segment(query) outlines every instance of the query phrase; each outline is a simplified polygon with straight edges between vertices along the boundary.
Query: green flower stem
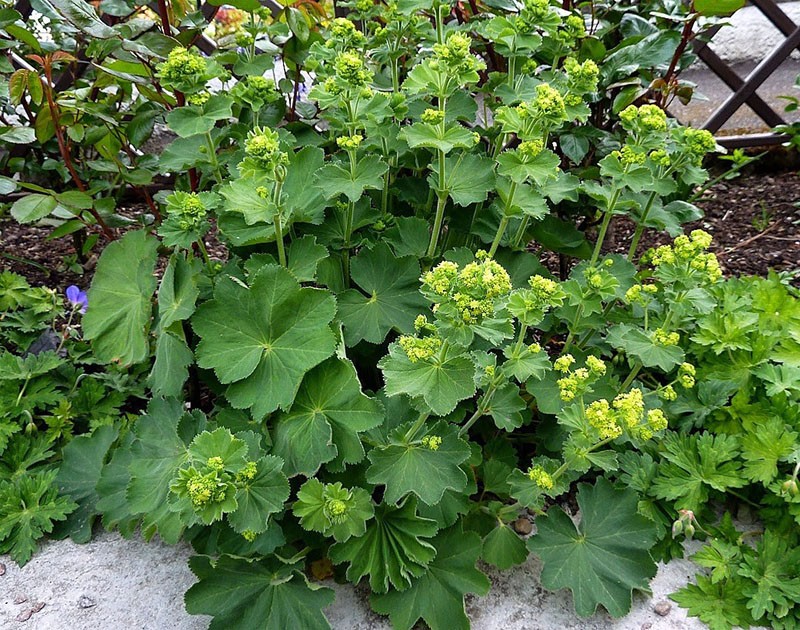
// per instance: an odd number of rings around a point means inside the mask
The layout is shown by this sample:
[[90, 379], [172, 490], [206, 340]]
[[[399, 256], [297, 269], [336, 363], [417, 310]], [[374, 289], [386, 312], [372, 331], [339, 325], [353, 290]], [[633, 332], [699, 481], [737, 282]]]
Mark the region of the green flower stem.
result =
[[510, 220], [508, 214], [512, 206], [517, 187], [517, 183], [512, 180], [509, 190], [508, 197], [505, 204], [504, 213], [494, 239], [489, 250], [489, 256], [494, 257]]
[[404, 437], [403, 442], [408, 443], [410, 442], [415, 438], [417, 434], [423, 426], [429, 416], [429, 413], [423, 411], [418, 418], [412, 426], [407, 432]]
[[287, 261], [284, 247], [281, 214], [281, 208], [280, 201], [283, 182], [281, 179], [276, 179], [275, 187], [273, 193], [273, 199], [276, 209], [274, 216], [274, 221], [276, 241], [278, 249], [279, 262], [283, 267], [287, 267]]
[[222, 183], [223, 179], [218, 160], [215, 146], [210, 132], [206, 132], [205, 135], [206, 143], [210, 161], [216, 178], [218, 183]]
[[[345, 240], [343, 254], [344, 278], [346, 288], [350, 286], [350, 253], [354, 219], [354, 212], [355, 202], [348, 201], [345, 225]], [[355, 174], [357, 159], [356, 151], [351, 149], [347, 151], [350, 162], [350, 170], [351, 178], [355, 180]]]
[[493, 382], [480, 399], [476, 410], [459, 430], [459, 437], [465, 435], [468, 431], [479, 419], [485, 415], [493, 396], [496, 391], [496, 386]]
[[519, 248], [522, 244], [522, 240], [527, 229], [529, 222], [530, 217], [527, 216], [523, 216], [519, 226], [512, 241], [512, 248]]
[[520, 322], [520, 329], [513, 351], [513, 355], [518, 357], [521, 350], [528, 327]]
[[503, 216], [498, 227], [495, 237], [491, 245], [489, 252], [489, 257], [494, 257], [497, 250], [504, 234], [507, 228], [509, 222], [509, 218], [507, 216]]
[[634, 365], [631, 371], [628, 376], [625, 380], [620, 387], [620, 392], [624, 393], [634, 380], [643, 366], [638, 360]]
[[[435, 254], [442, 227], [447, 198], [446, 185], [447, 180], [446, 175], [446, 164], [444, 151], [437, 149], [438, 158], [439, 182], [438, 191], [436, 191], [437, 199], [437, 204], [431, 238], [426, 254], [427, 258], [432, 259]], [[446, 107], [446, 99], [440, 99], [439, 110], [444, 112]], [[441, 121], [441, 129], [443, 134], [446, 124], [445, 119]], [[437, 9], [437, 17], [439, 14], [439, 9]]]
[[513, 88], [515, 82], [516, 66], [516, 57], [513, 50], [512, 50], [508, 60], [508, 71], [507, 75], [508, 83], [507, 81], [508, 86]]
[[[624, 187], [616, 187], [610, 201], [604, 217], [601, 226], [592, 256], [589, 263], [590, 268], [596, 263], [600, 255], [601, 249], [616, 205]], [[623, 170], [623, 176], [627, 174], [628, 170], [628, 165], [626, 164]]]
[[278, 251], [278, 256], [280, 265], [287, 268], [287, 261], [284, 247], [280, 211], [279, 209], [274, 216], [274, 221], [276, 240]]
[[202, 257], [206, 265], [210, 272], [214, 272], [213, 271], [212, 263], [209, 256], [208, 251], [202, 237], [196, 241]]
[[[643, 234], [645, 227], [645, 223], [652, 208], [655, 200], [658, 196], [657, 192], [653, 191], [648, 199], [639, 222], [636, 228], [627, 256], [628, 261], [632, 261], [638, 247], [639, 242]], [[668, 173], [660, 174], [660, 177], [665, 177]]]

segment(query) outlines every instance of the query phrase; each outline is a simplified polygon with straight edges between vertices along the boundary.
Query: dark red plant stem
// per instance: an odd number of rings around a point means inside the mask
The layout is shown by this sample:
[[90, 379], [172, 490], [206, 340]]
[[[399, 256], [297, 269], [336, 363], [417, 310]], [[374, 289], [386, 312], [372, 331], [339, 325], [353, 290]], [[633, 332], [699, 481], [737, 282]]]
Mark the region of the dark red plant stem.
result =
[[[47, 57], [44, 64], [45, 78], [43, 85], [44, 91], [50, 112], [59, 149], [59, 150], [72, 179], [79, 191], [86, 192], [86, 186], [79, 176], [74, 166], [70, 152], [64, 138], [63, 128], [60, 123], [59, 116], [59, 110], [54, 100], [51, 87], [52, 83], [52, 70], [49, 59]], [[117, 238], [94, 208], [90, 208], [89, 211], [97, 222], [106, 238], [113, 241]]]
[[157, 4], [162, 26], [162, 31], [166, 36], [171, 37], [171, 28], [168, 9], [167, 5], [166, 0], [158, 0]]
[[[676, 49], [668, 69], [663, 79], [667, 89], [674, 79], [675, 71], [679, 62], [689, 43], [693, 38], [693, 27], [697, 20], [698, 14], [694, 13], [691, 18], [684, 25], [681, 35], [681, 39]], [[663, 106], [664, 100], [664, 92], [659, 92], [656, 97], [656, 102], [659, 106]], [[692, 2], [691, 11], [694, 12], [694, 7]]]

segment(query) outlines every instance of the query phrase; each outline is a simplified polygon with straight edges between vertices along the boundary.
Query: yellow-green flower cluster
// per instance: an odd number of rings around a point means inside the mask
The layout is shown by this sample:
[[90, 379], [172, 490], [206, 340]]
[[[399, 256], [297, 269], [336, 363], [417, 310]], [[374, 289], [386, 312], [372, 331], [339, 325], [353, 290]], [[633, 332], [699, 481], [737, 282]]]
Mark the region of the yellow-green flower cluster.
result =
[[679, 366], [677, 382], [685, 389], [690, 389], [695, 386], [696, 378], [696, 367], [690, 363], [684, 362]]
[[517, 21], [519, 25], [527, 26], [531, 31], [540, 24], [547, 21], [547, 19], [552, 12], [552, 9], [549, 0], [524, 0], [524, 6]]
[[[483, 251], [476, 253], [478, 260], [466, 265], [460, 271], [457, 264], [449, 261], [444, 261], [422, 276], [423, 287], [433, 293], [435, 302], [450, 301], [455, 307], [461, 320], [468, 324], [478, 323], [494, 313], [494, 304], [497, 299], [509, 293], [511, 289], [511, 282], [509, 274], [500, 264], [493, 260]], [[439, 296], [444, 300], [438, 300]]]
[[245, 143], [245, 154], [249, 158], [259, 167], [269, 172], [274, 171], [277, 167], [288, 163], [288, 155], [280, 149], [280, 144], [279, 137], [277, 132], [268, 128], [261, 129], [257, 128], [250, 132]]
[[211, 96], [210, 92], [204, 90], [204, 91], [199, 92], [188, 96], [187, 101], [189, 105], [201, 107], [207, 103]]
[[172, 49], [169, 53], [166, 60], [157, 66], [157, 75], [163, 85], [169, 88], [184, 92], [195, 91], [203, 86], [208, 78], [208, 67], [206, 59], [191, 50], [179, 46]]
[[672, 385], [667, 385], [658, 389], [657, 392], [658, 396], [664, 400], [669, 402], [673, 401], [677, 399], [677, 393]]
[[433, 358], [442, 346], [442, 340], [435, 336], [420, 337], [405, 335], [399, 338], [398, 343], [412, 363]]
[[607, 399], [600, 399], [588, 405], [585, 412], [586, 418], [591, 426], [596, 429], [601, 439], [613, 439], [619, 437], [622, 433], [622, 429], [616, 419], [616, 415], [612, 410]]
[[208, 459], [206, 464], [209, 469], [217, 472], [221, 472], [224, 468], [224, 463], [223, 459], [219, 456], [213, 456]]
[[665, 347], [676, 346], [680, 340], [680, 335], [676, 332], [669, 332], [662, 328], [659, 328], [654, 331], [654, 339], [657, 344]]
[[579, 368], [570, 373], [570, 367], [569, 359], [575, 360], [571, 355], [564, 355], [558, 358], [554, 364], [555, 370], [568, 374], [557, 380], [560, 398], [565, 402], [569, 402], [585, 392], [590, 382], [598, 376], [586, 368]]
[[590, 373], [596, 376], [605, 376], [607, 369], [605, 362], [599, 358], [593, 355], [589, 355], [586, 359], [586, 367], [589, 369]]
[[437, 451], [440, 447], [442, 443], [442, 437], [435, 435], [427, 435], [421, 439], [422, 445], [432, 451]]
[[[618, 285], [618, 281], [610, 272], [605, 269], [596, 267], [588, 267], [583, 270], [583, 274], [588, 288], [598, 292], [609, 289]], [[603, 262], [605, 267], [607, 262], [614, 263], [609, 259]]]
[[659, 291], [656, 285], [648, 284], [644, 285], [636, 284], [625, 292], [625, 301], [630, 304], [637, 303], [645, 307], [651, 301], [653, 296]]
[[365, 88], [370, 82], [372, 77], [370, 72], [365, 66], [364, 58], [355, 52], [345, 51], [338, 54], [334, 62], [334, 69], [337, 78], [351, 88]]
[[173, 217], [179, 229], [188, 231], [198, 229], [204, 224], [207, 214], [207, 208], [197, 193], [188, 193], [181, 191], [177, 191], [166, 198], [167, 205], [166, 209], [171, 218]]
[[571, 354], [566, 354], [557, 358], [554, 363], [554, 369], [559, 372], [566, 373], [570, 371], [571, 367], [575, 362], [575, 357]]
[[541, 465], [534, 465], [529, 468], [527, 472], [528, 478], [536, 484], [540, 488], [544, 490], [551, 490], [555, 484], [551, 474], [546, 471]]
[[612, 151], [611, 154], [619, 160], [623, 165], [644, 164], [647, 158], [647, 154], [642, 151], [638, 151], [629, 145], [625, 145], [619, 150]]
[[640, 133], [663, 132], [667, 130], [667, 120], [666, 113], [660, 108], [654, 105], [643, 105], [639, 107], [632, 105], [620, 112], [620, 119], [624, 128], [629, 131]]
[[337, 138], [336, 142], [339, 147], [347, 151], [354, 151], [359, 147], [363, 140], [363, 136], [359, 134], [355, 134], [350, 136], [342, 136]]
[[661, 149], [657, 149], [650, 152], [648, 156], [651, 161], [656, 164], [663, 167], [669, 167], [671, 164], [671, 157], [665, 150]]
[[344, 522], [346, 513], [348, 508], [346, 503], [339, 499], [328, 499], [323, 506], [323, 511], [330, 521], [337, 524]]
[[445, 119], [445, 112], [441, 110], [429, 108], [424, 110], [421, 117], [422, 122], [427, 124], [436, 125], [441, 124]]
[[542, 140], [538, 139], [526, 141], [520, 143], [517, 149], [517, 153], [524, 162], [529, 162], [536, 158], [542, 151], [544, 147]]
[[242, 536], [249, 542], [253, 542], [257, 536], [256, 532], [252, 530], [246, 530], [242, 532]]
[[251, 461], [247, 462], [237, 474], [236, 479], [237, 481], [242, 482], [252, 481], [255, 477], [257, 473], [257, 466], [256, 462]]
[[447, 70], [451, 72], [459, 74], [474, 71], [486, 67], [471, 52], [472, 39], [463, 33], [456, 32], [450, 35], [444, 44], [435, 44], [433, 47], [434, 57], [432, 65], [435, 69]]
[[580, 95], [591, 93], [596, 91], [599, 78], [599, 68], [595, 62], [591, 60], [587, 60], [582, 63], [578, 62], [574, 57], [567, 57], [564, 62], [563, 67], [567, 75], [569, 87], [571, 91]]
[[348, 47], [356, 47], [364, 43], [366, 39], [363, 33], [356, 28], [353, 22], [346, 18], [340, 17], [328, 22], [328, 28], [330, 37], [326, 42], [326, 47], [331, 48], [339, 46]]
[[647, 412], [647, 423], [652, 431], [657, 432], [666, 429], [668, 425], [667, 417], [661, 409], [652, 409]]
[[274, 81], [259, 75], [251, 75], [245, 77], [234, 86], [231, 92], [232, 96], [249, 104], [255, 110], [259, 110], [267, 104], [278, 102], [283, 98], [276, 88]]
[[585, 23], [582, 16], [574, 14], [568, 16], [564, 19], [562, 27], [558, 33], [558, 39], [564, 44], [568, 46], [572, 46], [576, 40], [583, 39], [586, 35]]
[[683, 128], [679, 139], [682, 149], [691, 156], [692, 161], [699, 166], [707, 154], [716, 150], [716, 142], [712, 134], [707, 130], [701, 130], [690, 128]]
[[648, 411], [646, 424], [642, 422], [645, 417], [643, 395], [641, 389], [635, 388], [628, 392], [617, 396], [611, 403], [605, 399], [596, 400], [586, 407], [585, 415], [588, 422], [598, 433], [599, 439], [615, 439], [621, 435], [625, 429], [630, 435], [643, 439], [648, 439], [652, 437], [654, 432], [666, 428], [666, 418], [660, 410]]
[[639, 425], [643, 417], [644, 409], [644, 404], [642, 391], [635, 387], [628, 392], [617, 396], [613, 401], [612, 406], [617, 416], [619, 424], [623, 425], [629, 429], [633, 429]]
[[556, 281], [549, 279], [537, 274], [530, 277], [528, 283], [534, 295], [542, 304], [546, 304], [552, 306], [558, 306], [562, 304], [565, 296], [564, 292]]
[[711, 236], [702, 230], [693, 230], [689, 236], [683, 235], [676, 237], [672, 246], [664, 245], [647, 251], [642, 261], [648, 261], [656, 268], [665, 265], [671, 266], [681, 264], [685, 265], [692, 271], [704, 277], [711, 283], [717, 282], [722, 276], [722, 272], [715, 254], [706, 252], [711, 243]]
[[195, 468], [190, 468], [187, 472], [188, 479], [186, 483], [187, 492], [192, 503], [195, 508], [201, 508], [210, 503], [224, 501], [227, 485], [219, 476], [218, 471], [212, 471], [202, 476]]
[[356, 10], [362, 13], [366, 12], [373, 8], [374, 5], [373, 0], [356, 0], [355, 6]]
[[536, 95], [532, 101], [523, 103], [516, 108], [522, 119], [531, 118], [544, 120], [554, 124], [559, 123], [566, 120], [566, 109], [563, 97], [559, 91], [547, 83], [542, 83], [536, 86]]

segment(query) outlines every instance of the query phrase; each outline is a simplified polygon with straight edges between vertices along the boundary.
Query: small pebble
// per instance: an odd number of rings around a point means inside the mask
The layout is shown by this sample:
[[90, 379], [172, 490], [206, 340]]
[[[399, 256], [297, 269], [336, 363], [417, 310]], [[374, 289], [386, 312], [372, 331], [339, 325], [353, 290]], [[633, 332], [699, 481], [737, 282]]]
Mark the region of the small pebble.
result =
[[27, 602], [28, 600], [27, 596], [26, 596], [22, 594], [17, 594], [14, 599], [14, 604], [21, 604]]
[[32, 605], [32, 611], [33, 613], [37, 613], [42, 610], [45, 606], [45, 602], [34, 602]]
[[650, 630], [652, 627], [652, 623], [650, 622], [645, 622], [640, 626], [640, 630]]
[[520, 517], [513, 523], [514, 530], [518, 533], [522, 535], [527, 535], [531, 533], [532, 529], [532, 524], [530, 520], [524, 517]]
[[87, 596], [83, 595], [78, 599], [78, 607], [82, 609], [87, 609], [96, 606], [96, 602], [92, 599]]
[[6, 572], [6, 568], [5, 564], [1, 563], [0, 564], [0, 576], [3, 576]]
[[663, 617], [667, 616], [671, 610], [671, 604], [666, 601], [661, 601], [655, 605], [653, 609], [656, 614]]
[[15, 616], [15, 620], [19, 622], [24, 622], [30, 619], [33, 613], [33, 609], [27, 609]]

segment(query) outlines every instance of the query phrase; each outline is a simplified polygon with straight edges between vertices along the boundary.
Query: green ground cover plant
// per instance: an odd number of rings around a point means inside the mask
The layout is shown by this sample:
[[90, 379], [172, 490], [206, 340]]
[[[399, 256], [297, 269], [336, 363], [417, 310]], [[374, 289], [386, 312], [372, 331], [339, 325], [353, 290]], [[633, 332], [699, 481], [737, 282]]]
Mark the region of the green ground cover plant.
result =
[[[37, 43], [44, 73], [16, 70], [8, 80], [9, 104], [25, 104], [36, 150], [62, 156], [45, 182], [9, 158], [17, 173], [0, 181], [6, 192], [32, 191], [15, 199], [10, 212], [19, 222], [48, 221], [57, 236], [80, 234], [79, 247], [104, 242], [88, 297], [72, 292], [67, 323], [54, 296], [5, 273], [0, 298], [10, 304], [0, 376], [30, 413], [3, 419], [3, 461], [24, 461], [0, 482], [1, 504], [15, 507], [0, 519], [0, 541], [24, 563], [35, 538], [66, 517], [65, 533], [86, 540], [97, 517], [107, 529], [193, 544], [196, 583], [185, 595], [188, 612], [213, 616], [212, 628], [328, 628], [323, 610], [334, 598], [320, 578], [369, 583], [371, 607], [398, 627], [469, 627], [463, 596], [485, 594], [491, 586], [478, 561], [504, 570], [539, 555], [544, 587], [572, 589], [577, 614], [627, 614], [635, 590], [646, 590], [659, 561], [682, 555], [684, 536], [707, 540], [694, 559], [709, 571], [673, 597], [715, 629], [747, 624], [791, 628], [797, 625], [800, 429], [800, 312], [796, 291], [782, 277], [725, 279], [706, 232], [681, 228], [702, 214], [688, 199], [708, 180], [702, 161], [718, 149], [711, 135], [670, 121], [662, 106], [692, 93], [674, 74], [687, 62], [686, 39], [673, 25], [701, 23], [720, 9], [700, 2], [687, 14], [680, 3], [553, 5], [546, 0], [469, 6], [410, 0], [385, 5], [356, 1], [347, 18], [320, 19], [324, 9], [287, 8], [275, 16], [247, 1], [238, 2], [241, 30], [217, 37], [221, 47], [208, 57], [192, 46], [204, 27], [199, 17], [174, 6], [160, 17], [161, 34], [145, 29], [147, 15], [132, 11], [112, 26], [81, 0], [57, 0], [51, 9], [67, 21], [61, 37], [94, 40], [86, 52], [94, 67], [50, 104], [47, 64], [74, 63], [57, 47]], [[48, 418], [77, 394], [72, 385], [81, 369], [119, 398], [106, 414], [74, 430]], [[621, 214], [637, 225], [627, 254], [603, 253], [612, 220]], [[744, 504], [761, 520], [759, 532], [737, 532], [730, 515]], [[65, 332], [54, 351], [33, 353], [32, 345], [46, 327]], [[160, 154], [141, 150], [156, 124], [172, 135]], [[640, 240], [646, 229], [667, 231], [672, 243], [644, 251]], [[534, 514], [537, 532], [525, 541], [511, 526], [523, 514]], [[130, 191], [141, 190], [146, 211], [117, 212]], [[43, 508], [30, 523], [15, 516], [30, 496]], [[560, 257], [561, 274], [550, 273], [539, 257], [544, 251]], [[209, 234], [226, 246], [226, 260], [208, 254]], [[25, 42], [18, 19], [7, 13], [6, 33]], [[568, 496], [581, 508], [575, 521], [566, 509]], [[46, 458], [25, 456], [41, 442]], [[54, 393], [36, 404], [40, 386]], [[147, 395], [146, 409], [128, 401]]]

